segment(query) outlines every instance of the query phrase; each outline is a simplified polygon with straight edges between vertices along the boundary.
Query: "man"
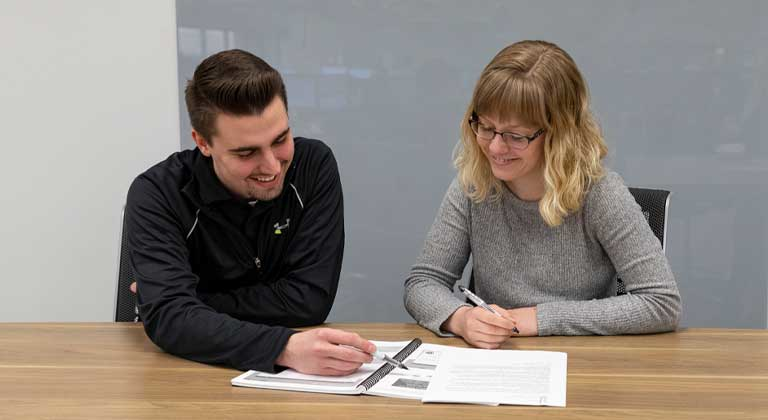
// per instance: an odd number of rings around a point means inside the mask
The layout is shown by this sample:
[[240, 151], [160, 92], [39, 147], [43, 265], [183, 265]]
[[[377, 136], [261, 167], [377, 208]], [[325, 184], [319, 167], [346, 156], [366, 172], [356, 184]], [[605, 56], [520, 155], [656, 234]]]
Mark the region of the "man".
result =
[[201, 362], [223, 364], [242, 370], [274, 371], [286, 366], [308, 374], [340, 375], [351, 373], [370, 358], [376, 347], [356, 334], [328, 328], [297, 332], [289, 328], [323, 323], [331, 308], [341, 268], [344, 240], [342, 191], [337, 166], [331, 150], [320, 141], [293, 137], [288, 120], [286, 90], [278, 72], [258, 57], [241, 50], [227, 50], [207, 58], [197, 68], [185, 91], [196, 149], [178, 152], [138, 176], [129, 190], [126, 209], [130, 261], [137, 280], [139, 311], [148, 337], [166, 352]]

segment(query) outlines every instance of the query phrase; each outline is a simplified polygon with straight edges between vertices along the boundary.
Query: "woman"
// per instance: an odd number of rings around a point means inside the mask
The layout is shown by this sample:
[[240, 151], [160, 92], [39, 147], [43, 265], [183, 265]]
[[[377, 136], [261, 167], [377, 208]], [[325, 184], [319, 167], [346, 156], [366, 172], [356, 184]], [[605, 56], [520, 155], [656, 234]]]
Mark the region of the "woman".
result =
[[[571, 57], [556, 45], [541, 41], [521, 41], [501, 50], [481, 73], [461, 127], [461, 143], [456, 152], [457, 177], [449, 187], [419, 259], [405, 282], [405, 307], [418, 323], [440, 335], [458, 335], [476, 347], [497, 348], [511, 336], [611, 334], [634, 334], [675, 330], [681, 311], [680, 296], [671, 271], [659, 243], [621, 178], [601, 165], [607, 148], [589, 109], [587, 86]], [[479, 307], [473, 307], [453, 294], [454, 283], [460, 278], [471, 254], [475, 293], [489, 302], [499, 315]], [[616, 274], [624, 281], [628, 294], [616, 296]]]

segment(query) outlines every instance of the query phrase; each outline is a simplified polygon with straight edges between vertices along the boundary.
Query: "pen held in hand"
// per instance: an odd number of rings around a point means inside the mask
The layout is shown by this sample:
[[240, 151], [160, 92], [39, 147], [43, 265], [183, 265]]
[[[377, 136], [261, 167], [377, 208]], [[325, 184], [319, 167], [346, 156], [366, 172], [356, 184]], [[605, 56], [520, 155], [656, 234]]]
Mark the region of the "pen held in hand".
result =
[[358, 348], [352, 346], [341, 344], [340, 346], [344, 347], [369, 354], [376, 360], [380, 360], [397, 368], [408, 370], [409, 368], [403, 363], [395, 359], [384, 353], [377, 351], [373, 353], [368, 353]]
[[378, 352], [373, 353], [373, 358], [382, 360], [391, 365], [398, 368], [408, 370], [409, 368], [403, 363], [385, 354]]
[[[500, 317], [503, 316], [491, 307], [484, 301], [480, 297], [476, 295], [464, 286], [459, 286], [459, 290], [472, 302], [476, 305]], [[516, 326], [511, 330], [519, 335], [520, 332]]]

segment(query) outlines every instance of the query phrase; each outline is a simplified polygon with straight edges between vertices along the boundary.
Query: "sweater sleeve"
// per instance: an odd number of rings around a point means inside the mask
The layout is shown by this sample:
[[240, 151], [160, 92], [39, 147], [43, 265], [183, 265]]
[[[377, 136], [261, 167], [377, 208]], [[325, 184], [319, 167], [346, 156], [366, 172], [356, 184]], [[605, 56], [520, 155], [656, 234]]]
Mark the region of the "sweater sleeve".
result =
[[619, 176], [609, 172], [587, 195], [583, 209], [586, 228], [596, 238], [611, 261], [619, 277], [624, 281], [627, 294], [586, 301], [565, 301], [544, 303], [537, 305], [538, 335], [633, 334], [661, 332], [674, 330], [679, 322], [681, 310], [681, 298], [670, 267], [659, 242], [651, 230], [640, 208]]
[[469, 305], [453, 295], [453, 285], [460, 279], [470, 254], [469, 229], [469, 217], [470, 205], [469, 200], [464, 194], [457, 180], [454, 179], [445, 195], [437, 215], [428, 234], [421, 254], [406, 280], [404, 300], [406, 310], [420, 325], [442, 336], [453, 335], [440, 330], [441, 325], [460, 307]]

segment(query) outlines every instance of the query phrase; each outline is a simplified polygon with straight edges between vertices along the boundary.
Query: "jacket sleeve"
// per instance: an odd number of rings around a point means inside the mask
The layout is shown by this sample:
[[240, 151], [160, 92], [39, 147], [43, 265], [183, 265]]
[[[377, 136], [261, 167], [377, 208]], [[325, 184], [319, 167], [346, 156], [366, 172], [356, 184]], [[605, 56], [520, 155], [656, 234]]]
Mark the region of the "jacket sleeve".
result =
[[281, 326], [270, 326], [243, 321], [221, 312], [202, 302], [196, 294], [196, 288], [199, 278], [192, 272], [184, 230], [178, 216], [159, 186], [145, 176], [139, 176], [133, 183], [129, 191], [126, 206], [126, 228], [130, 249], [130, 261], [138, 286], [139, 311], [148, 337], [166, 352], [200, 362], [228, 365], [241, 370], [255, 369], [270, 372], [275, 370], [274, 362], [280, 354], [293, 331]]
[[[263, 319], [275, 324], [292, 327], [314, 325], [323, 323], [331, 309], [336, 294], [342, 263], [344, 244], [343, 193], [336, 162], [327, 148], [327, 153], [315, 163], [318, 167], [311, 182], [310, 195], [302, 192], [304, 208], [300, 223], [283, 261], [282, 275], [273, 281], [246, 286], [226, 291], [200, 294], [202, 300], [218, 311], [230, 314], [241, 319]], [[293, 188], [286, 184], [285, 188]]]
[[573, 335], [596, 334], [606, 335], [651, 333], [675, 330], [679, 322], [681, 310], [681, 298], [671, 269], [658, 240], [651, 230], [640, 208], [618, 175], [611, 172], [589, 193], [584, 205], [585, 223], [599, 242], [614, 266], [617, 274], [624, 281], [627, 294], [585, 301], [565, 301], [537, 304], [537, 316], [539, 335]]

